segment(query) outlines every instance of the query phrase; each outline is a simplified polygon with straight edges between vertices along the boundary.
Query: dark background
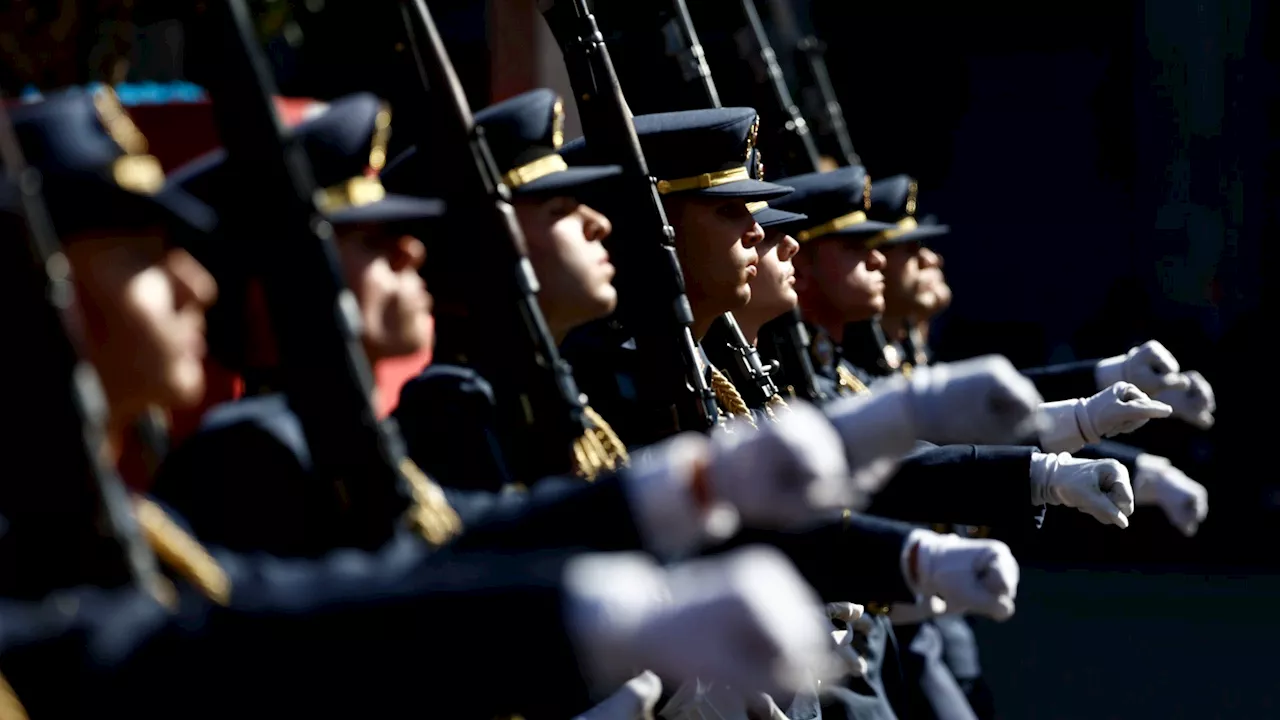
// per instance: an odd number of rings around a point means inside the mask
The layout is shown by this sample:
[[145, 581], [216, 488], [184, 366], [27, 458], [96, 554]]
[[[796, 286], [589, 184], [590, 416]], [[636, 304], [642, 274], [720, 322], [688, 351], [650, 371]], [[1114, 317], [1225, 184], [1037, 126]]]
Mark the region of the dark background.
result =
[[856, 147], [875, 177], [906, 171], [920, 178], [922, 212], [937, 213], [954, 231], [938, 243], [956, 299], [937, 324], [936, 349], [943, 359], [1000, 351], [1022, 366], [1115, 354], [1150, 338], [1161, 340], [1188, 369], [1199, 369], [1216, 388], [1219, 423], [1206, 433], [1173, 422], [1155, 423], [1132, 437], [1135, 443], [1167, 457], [1210, 489], [1210, 514], [1196, 539], [1184, 540], [1152, 509], [1139, 510], [1129, 530], [1102, 527], [1079, 513], [1054, 511], [1033, 546], [1018, 548], [1024, 571], [1017, 616], [1006, 625], [980, 624], [983, 660], [1005, 718], [1259, 718], [1280, 716], [1275, 532], [1280, 478], [1269, 465], [1272, 321], [1263, 317], [1264, 240], [1276, 237], [1277, 9], [1266, 2], [1185, 1], [1041, 3], [856, 3], [827, 0], [812, 7], [816, 28], [842, 28], [841, 37], [823, 36]]

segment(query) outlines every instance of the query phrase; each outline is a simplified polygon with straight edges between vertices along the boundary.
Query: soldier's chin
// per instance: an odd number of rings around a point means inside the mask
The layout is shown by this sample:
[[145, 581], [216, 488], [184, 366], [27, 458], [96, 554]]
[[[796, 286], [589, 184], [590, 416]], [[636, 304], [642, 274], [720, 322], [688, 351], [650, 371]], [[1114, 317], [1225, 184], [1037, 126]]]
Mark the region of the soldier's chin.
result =
[[178, 362], [169, 375], [166, 401], [165, 405], [175, 408], [187, 408], [195, 406], [202, 401], [206, 390], [206, 377], [203, 363], [197, 360], [184, 358]]

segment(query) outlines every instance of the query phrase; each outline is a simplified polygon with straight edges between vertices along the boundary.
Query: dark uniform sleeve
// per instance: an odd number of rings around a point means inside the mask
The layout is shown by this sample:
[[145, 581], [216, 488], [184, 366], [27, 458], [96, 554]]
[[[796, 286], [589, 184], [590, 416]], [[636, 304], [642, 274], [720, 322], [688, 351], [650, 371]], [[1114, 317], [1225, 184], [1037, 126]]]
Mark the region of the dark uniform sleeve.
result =
[[1019, 370], [1022, 374], [1032, 380], [1039, 392], [1046, 401], [1054, 401], [1090, 397], [1098, 392], [1095, 369], [1099, 360], [1095, 359], [1035, 368]]
[[288, 557], [315, 557], [342, 543], [337, 538], [339, 500], [333, 488], [319, 486], [313, 479], [310, 453], [300, 426], [281, 395], [268, 395], [242, 400], [217, 407], [210, 412], [200, 429], [166, 458], [157, 475], [152, 493], [186, 520], [195, 535], [204, 542], [239, 552], [261, 551]]
[[234, 583], [229, 607], [220, 607], [186, 592], [173, 615], [133, 590], [77, 589], [39, 605], [0, 602], [0, 668], [31, 717], [225, 718], [230, 717], [486, 717], [519, 712], [527, 718], [566, 718], [590, 705], [571, 643], [560, 581], [568, 554], [511, 555], [427, 554], [401, 542], [375, 554], [349, 552], [316, 561], [219, 556]]
[[623, 551], [643, 549], [643, 541], [634, 520], [621, 475], [604, 476], [591, 485], [575, 478], [550, 478], [540, 481], [532, 489], [497, 493], [445, 489], [446, 496], [462, 521], [464, 533], [455, 543], [456, 548], [537, 548], [582, 547], [600, 551]]
[[1126, 467], [1132, 477], [1136, 471], [1137, 457], [1145, 452], [1139, 448], [1118, 442], [1105, 440], [1086, 446], [1076, 453], [1071, 453], [1075, 457], [1089, 459], [1113, 459], [1117, 460]]
[[789, 532], [745, 530], [717, 551], [753, 544], [770, 544], [788, 556], [808, 582], [827, 600], [870, 601], [885, 604], [896, 601], [912, 602], [915, 598], [903, 577], [901, 563], [908, 535], [913, 528], [907, 524], [859, 514], [848, 514], [831, 518], [805, 531]]
[[944, 523], [1007, 528], [1039, 527], [1043, 520], [1045, 508], [1030, 505], [1030, 460], [1034, 447], [957, 445], [939, 447], [922, 443], [904, 459], [897, 473], [874, 499], [868, 512], [905, 521], [932, 524]]
[[[308, 448], [297, 419], [278, 396], [244, 401], [224, 410], [167, 461], [154, 495], [187, 521], [193, 533], [204, 542], [238, 552], [266, 552], [283, 557], [319, 557], [334, 548], [346, 546], [341, 497], [315, 481]], [[573, 478], [548, 479], [527, 492], [497, 493], [487, 491], [446, 489], [446, 498], [462, 520], [464, 536], [456, 542], [467, 548], [502, 549], [578, 547], [602, 550], [641, 550], [640, 538], [619, 476], [605, 476], [592, 485]]]
[[496, 491], [517, 480], [506, 464], [497, 428], [496, 402], [492, 386], [472, 369], [450, 365], [431, 365], [402, 388], [398, 407], [393, 413], [405, 442], [407, 454], [420, 468], [444, 487]]

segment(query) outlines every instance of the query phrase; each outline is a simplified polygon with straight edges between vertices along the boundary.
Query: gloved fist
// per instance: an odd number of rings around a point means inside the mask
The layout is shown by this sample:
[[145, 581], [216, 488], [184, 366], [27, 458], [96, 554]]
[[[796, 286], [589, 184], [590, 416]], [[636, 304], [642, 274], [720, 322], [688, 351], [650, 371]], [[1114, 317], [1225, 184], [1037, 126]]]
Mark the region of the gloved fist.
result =
[[1100, 522], [1126, 528], [1134, 508], [1134, 493], [1126, 467], [1114, 460], [1092, 460], [1076, 459], [1065, 453], [1055, 454], [1033, 453], [1031, 461], [1031, 497], [1033, 505], [1062, 505], [1075, 508], [1092, 516]]
[[1007, 620], [1015, 611], [1015, 601], [1020, 574], [1019, 566], [1006, 544], [997, 540], [964, 538], [951, 534], [940, 534], [925, 530], [914, 530], [909, 537], [910, 555], [914, 557], [914, 570], [908, 569], [909, 582], [918, 595], [942, 597], [952, 612], [983, 614], [998, 621]]
[[661, 696], [662, 684], [657, 675], [649, 671], [645, 671], [629, 681], [620, 689], [599, 704], [577, 716], [572, 720], [652, 720], [654, 709]]
[[1216, 422], [1213, 414], [1216, 410], [1216, 402], [1212, 388], [1205, 378], [1197, 371], [1190, 371], [1184, 374], [1189, 386], [1184, 389], [1174, 388], [1157, 393], [1156, 399], [1171, 406], [1174, 416], [1200, 429], [1209, 429]]
[[710, 677], [744, 694], [753, 692], [788, 693], [801, 689], [814, 677], [831, 677], [837, 668], [821, 603], [788, 560], [774, 549], [750, 548], [663, 568], [640, 554], [586, 554], [569, 562], [565, 579], [571, 627], [586, 673], [601, 686], [615, 687], [639, 668], [648, 668], [666, 680], [685, 681]]
[[1189, 380], [1181, 374], [1179, 364], [1172, 354], [1159, 342], [1152, 340], [1131, 349], [1128, 353], [1100, 360], [1095, 369], [1095, 379], [1100, 390], [1119, 382], [1130, 382], [1144, 392], [1153, 394], [1170, 389], [1186, 389], [1189, 385]]
[[831, 631], [836, 647], [836, 654], [841, 662], [846, 675], [854, 677], [864, 677], [869, 668], [868, 662], [858, 651], [854, 644], [855, 634], [867, 635], [870, 630], [870, 624], [865, 618], [865, 610], [864, 606], [848, 602], [838, 602], [826, 604], [827, 615], [833, 620], [842, 621], [846, 628]]
[[1048, 452], [1072, 452], [1104, 438], [1135, 431], [1152, 419], [1168, 417], [1174, 411], [1170, 406], [1151, 399], [1133, 384], [1121, 382], [1107, 388], [1089, 398], [1043, 403], [1040, 410], [1048, 420], [1047, 426], [1041, 430], [1039, 437], [1041, 448]]
[[1208, 507], [1207, 490], [1199, 483], [1191, 479], [1164, 457], [1147, 454], [1137, 456], [1135, 477], [1133, 481], [1135, 497], [1139, 505], [1153, 505], [1161, 508], [1172, 525], [1188, 537], [1194, 536], [1198, 531], [1199, 524], [1207, 517]]
[[844, 442], [850, 465], [857, 471], [867, 473], [873, 481], [896, 464], [897, 460], [911, 449], [917, 439], [940, 444], [1009, 442], [1033, 432], [1038, 426], [1037, 409], [1042, 399], [1031, 382], [1016, 371], [1006, 358], [992, 355], [953, 364], [942, 364], [915, 370], [910, 379], [897, 376], [875, 383], [870, 393], [842, 399], [827, 407], [828, 416]]
[[889, 617], [892, 625], [915, 625], [943, 614], [947, 612], [947, 604], [941, 597], [932, 596], [920, 600], [914, 603], [895, 603], [890, 607]]
[[996, 444], [1012, 442], [1035, 431], [1038, 422], [1037, 411], [1042, 399], [1032, 382], [1019, 373], [1007, 359], [1001, 356], [989, 355], [957, 363], [937, 365], [916, 370], [910, 379], [912, 416], [917, 427], [917, 439], [939, 444]]
[[791, 404], [791, 412], [780, 416], [776, 422], [763, 423], [757, 431], [744, 431], [730, 422], [725, 430], [716, 430], [712, 436], [712, 454], [708, 469], [709, 487], [714, 496], [734, 506], [746, 524], [756, 527], [783, 528], [808, 522], [820, 511], [867, 506], [870, 492], [876, 491], [888, 476], [887, 471], [874, 481], [864, 475], [855, 478], [848, 465], [842, 440], [823, 413], [807, 403], [799, 401]]

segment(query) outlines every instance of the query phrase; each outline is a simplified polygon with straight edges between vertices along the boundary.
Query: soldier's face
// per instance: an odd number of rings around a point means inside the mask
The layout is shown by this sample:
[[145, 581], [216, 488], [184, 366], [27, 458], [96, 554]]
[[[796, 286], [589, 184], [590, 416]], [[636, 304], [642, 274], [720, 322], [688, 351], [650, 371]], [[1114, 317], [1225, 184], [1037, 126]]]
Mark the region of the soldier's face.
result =
[[885, 261], [885, 300], [886, 310], [897, 315], [909, 315], [932, 312], [937, 305], [939, 300], [936, 294], [940, 285], [945, 286], [940, 269], [941, 258], [931, 250], [916, 243], [904, 243], [884, 248]]
[[611, 282], [616, 271], [602, 242], [612, 231], [611, 223], [604, 215], [571, 197], [518, 199], [515, 204], [516, 213], [528, 244], [529, 257], [539, 281], [538, 303], [554, 333], [563, 334], [574, 327], [610, 314], [617, 305], [617, 293]]
[[346, 282], [355, 295], [361, 310], [363, 343], [371, 361], [414, 354], [430, 346], [434, 341], [431, 317], [431, 297], [419, 272], [426, 255], [425, 245], [417, 238], [395, 232], [379, 226], [361, 226], [338, 228], [338, 246]]
[[925, 247], [921, 255], [921, 265], [918, 289], [915, 300], [915, 309], [922, 319], [932, 317], [949, 307], [952, 297], [952, 293], [943, 273], [943, 259], [941, 255]]
[[784, 233], [766, 231], [765, 241], [758, 246], [759, 260], [757, 274], [750, 279], [751, 299], [739, 316], [747, 315], [762, 322], [770, 320], [795, 307], [797, 300], [795, 288], [795, 269], [792, 261], [799, 249], [799, 245], [793, 237]]
[[858, 243], [835, 238], [819, 239], [807, 245], [796, 260], [797, 290], [802, 293], [815, 295], [817, 301], [831, 308], [845, 323], [865, 320], [884, 310], [884, 276], [882, 272], [886, 258], [877, 250], [869, 249]]
[[113, 422], [130, 421], [152, 404], [170, 407], [192, 406], [203, 398], [205, 383], [203, 360], [206, 353], [205, 312], [216, 298], [217, 286], [212, 276], [188, 252], [168, 246], [165, 230], [158, 228], [145, 231], [102, 231], [65, 238], [65, 250], [75, 278], [79, 309], [87, 344], [87, 353], [102, 379]]
[[683, 270], [687, 293], [696, 320], [706, 320], [743, 307], [751, 298], [750, 280], [757, 274], [759, 258], [756, 247], [764, 238], [764, 233], [753, 217], [742, 199], [717, 199], [698, 197], [669, 197], [664, 200], [669, 219], [675, 229], [677, 254]]

